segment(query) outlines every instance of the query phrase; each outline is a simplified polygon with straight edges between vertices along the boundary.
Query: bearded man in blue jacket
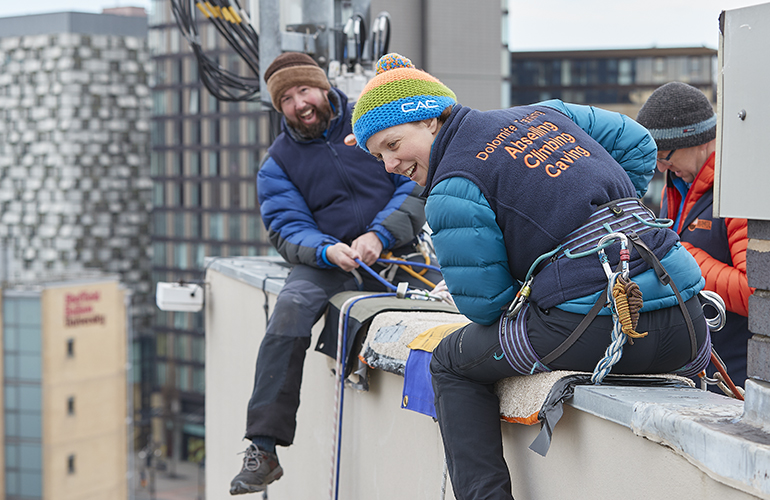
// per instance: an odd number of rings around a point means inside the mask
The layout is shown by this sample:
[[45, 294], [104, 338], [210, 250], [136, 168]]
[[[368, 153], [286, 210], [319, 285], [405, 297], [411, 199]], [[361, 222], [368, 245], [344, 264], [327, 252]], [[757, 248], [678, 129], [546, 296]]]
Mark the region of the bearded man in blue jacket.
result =
[[[288, 446], [293, 443], [304, 359], [310, 343], [312, 326], [320, 318], [334, 293], [361, 288], [351, 272], [358, 267], [357, 259], [368, 265], [373, 265], [385, 249], [401, 256], [415, 251], [415, 242], [425, 222], [424, 200], [419, 197], [421, 188], [405, 177], [385, 172], [374, 158], [360, 149], [345, 146], [343, 140], [351, 131], [352, 105], [341, 91], [331, 87], [323, 70], [307, 54], [288, 52], [278, 56], [265, 72], [264, 77], [274, 108], [283, 114], [282, 131], [271, 146], [258, 174], [257, 185], [261, 214], [272, 244], [287, 262], [294, 265], [278, 298], [258, 354], [253, 394], [248, 404], [246, 438], [252, 441], [246, 451], [242, 470], [231, 482], [230, 493], [234, 495], [261, 491], [284, 474], [275, 452], [276, 445]], [[361, 273], [364, 288], [375, 292], [384, 286], [365, 273]], [[424, 287], [400, 271], [396, 276], [397, 280]]]

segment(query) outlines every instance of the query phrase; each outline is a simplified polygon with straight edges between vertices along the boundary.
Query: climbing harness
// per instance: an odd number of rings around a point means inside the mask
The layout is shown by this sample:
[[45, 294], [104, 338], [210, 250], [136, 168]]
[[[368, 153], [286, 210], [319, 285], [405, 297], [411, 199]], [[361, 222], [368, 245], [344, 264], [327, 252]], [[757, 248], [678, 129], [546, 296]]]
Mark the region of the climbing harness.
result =
[[[335, 372], [336, 381], [333, 426], [333, 443], [331, 467], [329, 499], [336, 500], [339, 496], [340, 460], [341, 456], [344, 392], [347, 352], [346, 353], [347, 341], [348, 323], [351, 311], [356, 302], [365, 299], [387, 297], [410, 298], [418, 298], [424, 300], [442, 300], [429, 292], [409, 289], [408, 283], [403, 282], [396, 286], [386, 280], [359, 259], [355, 259], [359, 266], [388, 288], [391, 292], [354, 296], [345, 301], [340, 309], [338, 324], [338, 330]], [[439, 269], [427, 263], [423, 264], [409, 261], [411, 266]], [[383, 260], [387, 262], [390, 259], [378, 259], [378, 262]], [[399, 266], [402, 261], [396, 260]]]
[[[669, 227], [673, 224], [669, 219], [658, 219], [638, 199], [629, 198], [614, 201], [600, 206], [583, 225], [566, 236], [556, 248], [540, 256], [532, 263], [518, 292], [500, 323], [500, 341], [503, 352], [510, 365], [520, 373], [551, 371], [547, 366], [567, 351], [581, 336], [604, 307], [609, 305], [612, 313], [614, 326], [610, 346], [594, 372], [595, 382], [600, 382], [619, 359], [625, 342], [645, 336], [635, 331], [638, 315], [643, 304], [640, 289], [629, 277], [630, 248], [634, 248], [649, 267], [653, 269], [660, 283], [671, 287], [684, 317], [690, 338], [690, 362], [676, 373], [684, 375], [695, 375], [708, 363], [708, 353], [704, 348], [698, 349], [694, 326], [691, 318], [677, 287], [653, 252], [638, 235], [650, 230]], [[609, 283], [601, 292], [598, 299], [571, 334], [558, 346], [542, 358], [538, 358], [529, 344], [526, 334], [526, 321], [519, 316], [524, 316], [535, 275], [547, 265], [561, 258], [576, 259], [597, 253]], [[619, 270], [613, 272], [604, 250], [619, 239], [621, 243]], [[528, 369], [521, 370], [525, 362]]]
[[658, 219], [636, 198], [627, 198], [607, 203], [597, 208], [584, 224], [567, 235], [556, 248], [539, 256], [531, 265], [520, 289], [507, 311], [507, 316], [512, 319], [518, 314], [531, 293], [531, 288], [535, 275], [546, 265], [564, 257], [574, 259], [585, 257], [601, 251], [614, 243], [613, 239], [607, 240], [603, 238], [608, 234], [617, 233], [627, 234], [631, 233], [640, 234], [652, 229], [670, 227], [674, 223], [668, 219]]

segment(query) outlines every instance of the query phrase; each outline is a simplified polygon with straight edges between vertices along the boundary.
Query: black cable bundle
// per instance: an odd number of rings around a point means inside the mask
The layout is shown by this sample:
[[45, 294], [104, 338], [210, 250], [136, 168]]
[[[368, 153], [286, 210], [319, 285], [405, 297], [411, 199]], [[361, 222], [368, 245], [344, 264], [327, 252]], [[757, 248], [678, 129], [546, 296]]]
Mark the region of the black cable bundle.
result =
[[[245, 101], [254, 99], [260, 91], [259, 75], [259, 53], [258, 36], [252, 27], [246, 12], [242, 9], [237, 0], [208, 0], [204, 1], [188, 0], [171, 0], [172, 10], [180, 30], [189, 43], [196, 57], [201, 80], [212, 95], [222, 101]], [[218, 31], [245, 62], [255, 76], [251, 77], [241, 76], [221, 66], [216, 59], [208, 56], [202, 48], [193, 3], [198, 10], [215, 25]]]

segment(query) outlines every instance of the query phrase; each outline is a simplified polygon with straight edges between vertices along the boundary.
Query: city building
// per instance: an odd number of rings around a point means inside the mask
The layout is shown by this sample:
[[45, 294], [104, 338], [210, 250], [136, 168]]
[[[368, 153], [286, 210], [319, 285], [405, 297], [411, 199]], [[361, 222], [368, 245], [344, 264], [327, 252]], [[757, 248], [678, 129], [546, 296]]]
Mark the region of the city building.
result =
[[132, 359], [135, 364], [132, 397], [139, 409], [149, 407], [149, 391], [141, 389], [150, 381], [150, 360], [141, 351], [151, 352], [149, 322], [154, 308], [150, 278], [150, 215], [152, 187], [149, 169], [149, 131], [151, 102], [148, 84], [150, 69], [146, 16], [62, 12], [0, 19], [0, 281], [5, 284], [35, 283], [87, 272], [90, 268], [117, 275], [131, 293], [131, 317]]
[[[270, 142], [270, 118], [259, 102], [220, 102], [201, 83], [196, 57], [179, 29], [167, 0], [155, 0], [151, 10], [149, 36], [153, 66], [151, 142], [152, 208], [152, 282], [202, 281], [205, 257], [220, 257], [264, 255], [271, 250], [259, 213], [256, 197], [256, 174], [260, 159], [265, 155]], [[153, 439], [160, 443], [163, 455], [176, 461], [190, 459], [204, 442], [204, 326], [202, 313], [166, 312], [156, 309], [152, 327], [154, 342], [152, 357], [155, 372], [150, 417], [153, 422]], [[211, 23], [202, 18], [200, 35], [202, 48], [222, 66], [236, 72], [247, 72], [247, 66]]]
[[490, 110], [508, 106], [508, 50], [507, 30], [508, 0], [473, 2], [458, 0], [371, 0], [370, 12], [372, 16], [382, 11], [388, 12], [391, 19], [390, 50], [410, 58], [417, 67], [430, 73], [455, 92], [460, 103], [476, 109]]
[[127, 372], [128, 350], [127, 322], [129, 294], [114, 277], [103, 275], [85, 279], [81, 277], [64, 281], [8, 286], [2, 289], [2, 319], [0, 323], [3, 407], [0, 423], [4, 451], [0, 456], [0, 490], [5, 500], [68, 500], [105, 499], [124, 500], [128, 499], [129, 429], [130, 402]]
[[[671, 81], [681, 81], [697, 87], [705, 93], [716, 109], [717, 83], [716, 78], [717, 50], [704, 47], [687, 47], [683, 48], [649, 48], [641, 49], [517, 52], [510, 52], [510, 105], [524, 105], [551, 99], [560, 99], [566, 102], [590, 105], [622, 113], [634, 119], [651, 93], [660, 86]], [[646, 205], [655, 211], [659, 210], [663, 178], [661, 173], [657, 172], [644, 199]]]

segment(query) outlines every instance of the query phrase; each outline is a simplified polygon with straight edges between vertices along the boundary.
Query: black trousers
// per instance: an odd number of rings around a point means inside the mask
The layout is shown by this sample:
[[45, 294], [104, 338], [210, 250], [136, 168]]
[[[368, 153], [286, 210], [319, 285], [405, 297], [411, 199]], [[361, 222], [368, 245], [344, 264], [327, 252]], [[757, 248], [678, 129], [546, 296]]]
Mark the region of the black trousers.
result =
[[[256, 436], [270, 436], [275, 438], [278, 445], [287, 446], [293, 443], [296, 429], [296, 415], [298, 407], [305, 355], [311, 341], [311, 329], [324, 313], [332, 296], [343, 291], [357, 290], [358, 286], [353, 274], [337, 269], [322, 269], [301, 265], [293, 267], [277, 299], [276, 304], [267, 325], [257, 358], [253, 391], [248, 405], [246, 439]], [[361, 268], [358, 272], [363, 280], [365, 290], [375, 292], [387, 292], [386, 287]], [[399, 268], [393, 282], [409, 282], [411, 287], [425, 289], [430, 287]], [[442, 279], [440, 273], [430, 270], [424, 276], [435, 284]], [[410, 248], [403, 254], [414, 251]]]
[[[445, 337], [434, 351], [430, 366], [435, 396], [435, 405], [453, 487], [457, 500], [512, 500], [511, 479], [503, 454], [498, 399], [493, 386], [499, 379], [522, 374], [515, 371], [503, 356], [499, 341], [498, 326], [496, 322], [489, 326], [472, 323]], [[690, 361], [690, 340], [682, 312], [676, 307], [640, 314], [637, 332], [649, 332], [647, 337], [635, 340], [634, 345], [625, 344], [622, 359], [611, 369], [615, 374], [666, 373], [678, 369]], [[528, 309], [527, 325], [529, 340], [539, 357], [545, 356], [573, 331], [584, 316], [555, 309], [544, 311], [535, 306]], [[550, 369], [592, 371], [611, 341], [612, 317], [601, 316], [596, 318], [580, 339], [566, 353], [551, 364]], [[695, 297], [685, 303], [694, 323], [699, 348], [707, 339], [707, 328], [699, 300]]]

